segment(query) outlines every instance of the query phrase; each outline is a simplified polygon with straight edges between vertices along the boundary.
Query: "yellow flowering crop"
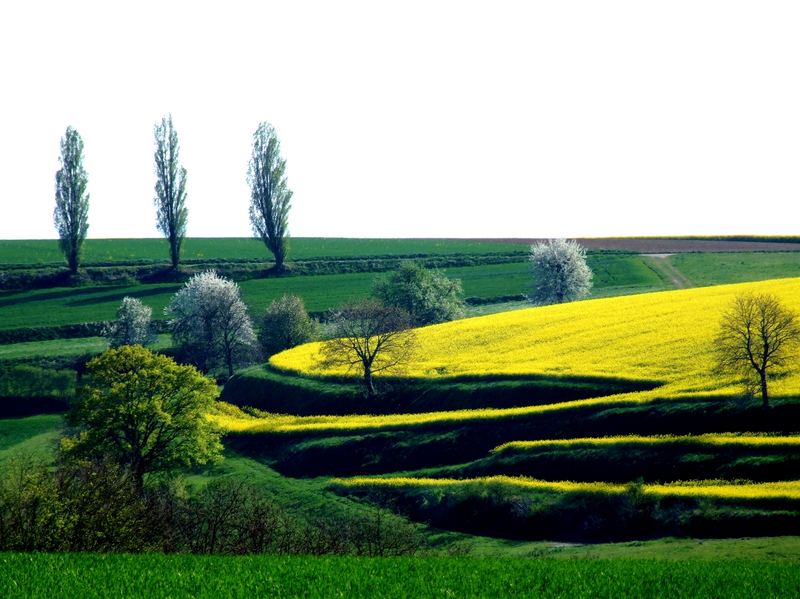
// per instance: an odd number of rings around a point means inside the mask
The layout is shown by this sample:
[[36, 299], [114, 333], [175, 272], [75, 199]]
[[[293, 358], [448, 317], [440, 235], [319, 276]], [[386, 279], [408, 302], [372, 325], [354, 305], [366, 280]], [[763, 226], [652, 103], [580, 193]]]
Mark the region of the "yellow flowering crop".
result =
[[[502, 485], [520, 489], [529, 489], [568, 493], [574, 492], [620, 494], [626, 491], [626, 485], [603, 482], [546, 481], [525, 477], [496, 476], [465, 479], [390, 477], [381, 478], [371, 477], [336, 478], [331, 481], [332, 485], [347, 488], [387, 488], [391, 489], [461, 487], [472, 485], [484, 486], [494, 484]], [[775, 482], [734, 484], [715, 481], [690, 481], [666, 484], [642, 484], [642, 493], [661, 496], [705, 497], [727, 499], [781, 499], [800, 500], [800, 480]]]
[[[216, 416], [217, 422], [228, 430], [262, 432], [374, 429], [514, 417], [594, 405], [644, 403], [659, 398], [686, 398], [694, 396], [724, 396], [739, 391], [732, 382], [714, 374], [711, 347], [721, 315], [736, 295], [748, 292], [766, 292], [774, 294], [791, 309], [800, 312], [800, 279], [794, 278], [607, 298], [525, 309], [444, 323], [418, 329], [416, 359], [407, 367], [406, 376], [439, 379], [475, 375], [533, 375], [594, 376], [657, 381], [663, 384], [651, 390], [545, 405], [497, 409], [493, 408], [378, 416], [272, 416], [261, 419]], [[344, 374], [341, 370], [321, 368], [318, 343], [311, 343], [277, 354], [269, 362], [277, 369], [302, 375], [324, 376]], [[796, 393], [800, 388], [800, 372], [772, 383], [773, 395]]]
[[750, 447], [767, 446], [795, 446], [800, 448], [800, 436], [755, 435], [751, 434], [702, 434], [673, 436], [669, 435], [649, 436], [630, 435], [618, 436], [524, 441], [514, 441], [502, 444], [491, 451], [495, 453], [511, 450], [516, 451], [553, 447], [599, 446], [610, 445], [644, 445], [691, 444], [714, 446], [746, 446]]

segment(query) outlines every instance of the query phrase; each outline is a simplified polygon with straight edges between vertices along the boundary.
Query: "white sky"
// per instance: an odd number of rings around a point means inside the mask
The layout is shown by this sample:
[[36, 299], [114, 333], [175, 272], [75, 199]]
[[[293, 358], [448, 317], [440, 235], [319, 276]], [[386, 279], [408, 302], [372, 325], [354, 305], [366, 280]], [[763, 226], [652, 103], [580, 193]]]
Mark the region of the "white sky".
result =
[[289, 231], [296, 236], [426, 237], [520, 237], [746, 233], [775, 234], [798, 233], [800, 177], [800, 2], [685, 1], [415, 2], [127, 2], [46, 2], [7, 0], [0, 9], [0, 238], [53, 238], [54, 174], [58, 167], [59, 139], [70, 124], [83, 136], [91, 196], [89, 237], [157, 237], [153, 204], [153, 124], [171, 111], [188, 170], [189, 236], [249, 236], [247, 169], [252, 134], [261, 119], [276, 126], [294, 195]]

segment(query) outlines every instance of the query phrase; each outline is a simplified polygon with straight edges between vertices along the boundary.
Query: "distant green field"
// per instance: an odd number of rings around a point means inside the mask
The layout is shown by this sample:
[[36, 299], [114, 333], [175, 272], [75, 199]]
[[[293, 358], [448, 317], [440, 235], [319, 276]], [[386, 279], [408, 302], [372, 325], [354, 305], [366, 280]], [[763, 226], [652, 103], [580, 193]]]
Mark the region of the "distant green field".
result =
[[669, 258], [673, 265], [698, 286], [744, 282], [776, 278], [800, 276], [800, 252], [722, 252], [720, 253], [693, 253], [675, 254]]
[[[523, 244], [501, 243], [476, 240], [396, 239], [301, 238], [291, 238], [290, 243], [289, 260], [299, 260], [316, 258], [345, 258], [388, 255], [397, 256], [423, 254], [439, 255], [526, 252], [528, 248]], [[165, 240], [158, 238], [148, 239], [88, 239], [84, 246], [84, 265], [114, 262], [169, 262], [168, 246]], [[251, 238], [186, 238], [181, 255], [184, 260], [255, 260], [272, 261], [271, 256], [261, 241]], [[0, 264], [58, 265], [64, 263], [63, 257], [59, 250], [57, 240], [0, 240]]]
[[[85, 338], [58, 339], [7, 344], [0, 344], [0, 361], [8, 361], [23, 360], [33, 358], [59, 358], [102, 353], [108, 348], [108, 341], [102, 337], [83, 337]], [[147, 346], [153, 349], [163, 349], [171, 345], [171, 338], [169, 334], [162, 334], [157, 336], [155, 342]]]
[[[139, 298], [153, 309], [153, 318], [163, 318], [163, 311], [173, 294], [181, 288], [179, 284], [167, 283], [124, 287], [114, 286], [46, 289], [19, 292], [11, 291], [0, 292], [0, 328], [5, 330], [25, 327], [48, 326], [113, 319], [122, 298], [127, 295]], [[332, 275], [301, 276], [247, 280], [240, 283], [243, 298], [250, 308], [253, 315], [261, 314], [272, 300], [287, 292], [304, 298], [308, 310], [323, 311], [352, 299], [367, 296], [370, 292], [377, 273], [349, 273]], [[496, 296], [522, 294], [529, 290], [531, 278], [528, 262], [500, 264], [444, 269], [445, 274], [462, 280], [465, 296], [490, 298]], [[595, 293], [602, 295], [614, 293], [651, 290], [664, 287], [661, 279], [636, 255], [598, 254], [590, 256], [590, 263], [595, 272]]]
[[147, 597], [151, 598], [172, 597], [491, 597], [512, 596], [580, 598], [585, 597], [719, 597], [795, 597], [800, 589], [800, 572], [794, 564], [751, 561], [711, 561], [585, 560], [433, 558], [275, 557], [271, 556], [213, 557], [178, 555], [150, 555], [32, 554], [9, 553], [0, 555], [0, 595], [9, 599], [19, 597]]

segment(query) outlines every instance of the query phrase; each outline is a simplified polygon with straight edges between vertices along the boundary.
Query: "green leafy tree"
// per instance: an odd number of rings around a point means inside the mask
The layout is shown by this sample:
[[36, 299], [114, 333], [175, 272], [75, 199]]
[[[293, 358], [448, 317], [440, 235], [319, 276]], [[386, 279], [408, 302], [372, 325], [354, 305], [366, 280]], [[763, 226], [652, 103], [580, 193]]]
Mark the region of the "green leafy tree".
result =
[[293, 295], [285, 295], [271, 302], [264, 315], [260, 337], [262, 348], [266, 356], [271, 355], [309, 341], [315, 338], [317, 334], [317, 324], [309, 315], [301, 298]]
[[261, 122], [254, 134], [252, 153], [247, 176], [251, 191], [250, 220], [254, 235], [262, 240], [274, 257], [276, 272], [283, 271], [288, 248], [288, 214], [293, 193], [288, 187], [285, 174], [286, 160], [280, 157], [280, 144], [274, 129], [268, 122]]
[[62, 446], [67, 455], [88, 458], [105, 457], [130, 470], [136, 484], [141, 489], [145, 474], [184, 465], [202, 464], [221, 456], [220, 432], [207, 417], [218, 395], [217, 385], [192, 366], [176, 364], [170, 357], [155, 354], [140, 346], [133, 345], [112, 349], [91, 360], [87, 366], [88, 382], [83, 386], [68, 416], [68, 422], [76, 429], [74, 434], [63, 439]]
[[80, 265], [82, 246], [87, 234], [88, 226], [89, 195], [87, 191], [88, 176], [83, 165], [83, 152], [84, 146], [81, 136], [74, 128], [68, 127], [61, 141], [60, 169], [56, 173], [54, 222], [59, 235], [59, 244], [72, 274], [76, 274]]
[[409, 313], [415, 326], [444, 322], [462, 316], [464, 311], [463, 290], [460, 281], [447, 278], [439, 270], [430, 270], [410, 261], [402, 263], [398, 270], [385, 278], [378, 279], [373, 288], [373, 295], [387, 305], [401, 308]]
[[714, 341], [714, 349], [717, 361], [716, 366], [719, 371], [739, 376], [749, 395], [761, 394], [762, 406], [765, 410], [769, 408], [769, 380], [785, 375], [789, 371], [791, 363], [796, 361], [798, 348], [800, 344], [800, 324], [796, 313], [785, 307], [773, 294], [745, 294], [737, 296], [721, 318], [718, 333]]
[[574, 240], [555, 239], [531, 245], [530, 260], [533, 276], [533, 287], [530, 299], [537, 304], [548, 304], [568, 302], [586, 297], [591, 290], [593, 274], [587, 263], [585, 249]]
[[157, 211], [157, 227], [169, 243], [172, 269], [178, 269], [182, 243], [185, 236], [189, 210], [185, 207], [187, 170], [180, 165], [178, 136], [173, 126], [171, 114], [164, 117], [154, 128], [156, 149], [154, 156], [157, 181], [155, 187], [155, 204]]

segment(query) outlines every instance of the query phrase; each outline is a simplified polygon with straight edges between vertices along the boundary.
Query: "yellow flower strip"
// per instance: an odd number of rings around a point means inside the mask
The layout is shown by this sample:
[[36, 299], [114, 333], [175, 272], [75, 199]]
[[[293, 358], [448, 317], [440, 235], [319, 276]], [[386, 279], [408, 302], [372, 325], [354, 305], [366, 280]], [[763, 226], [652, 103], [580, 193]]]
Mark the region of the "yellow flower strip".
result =
[[[530, 489], [569, 493], [576, 492], [618, 494], [625, 492], [627, 485], [599, 482], [546, 481], [524, 477], [496, 476], [487, 476], [468, 479], [389, 477], [385, 478], [367, 477], [335, 478], [331, 480], [331, 485], [347, 488], [385, 488], [394, 489], [453, 488], [474, 485], [484, 486], [494, 484], [508, 486], [519, 489]], [[800, 500], [800, 480], [760, 483], [745, 483], [741, 484], [695, 481], [665, 484], [642, 484], [642, 493], [661, 496], [707, 497], [726, 499], [781, 499]]]
[[238, 416], [215, 414], [208, 416], [226, 431], [254, 433], [273, 432], [325, 431], [370, 430], [389, 428], [404, 428], [444, 423], [465, 423], [519, 417], [537, 414], [602, 405], [634, 404], [651, 401], [656, 397], [640, 392], [550, 404], [499, 409], [489, 408], [403, 414], [376, 415], [318, 416], [271, 415], [262, 417]]
[[649, 436], [630, 435], [624, 436], [595, 437], [507, 442], [493, 449], [492, 453], [497, 453], [510, 450], [517, 451], [550, 447], [600, 446], [628, 444], [645, 445], [686, 444], [698, 444], [714, 446], [729, 446], [733, 445], [748, 446], [800, 446], [800, 435], [790, 436], [783, 436], [748, 434], [702, 434], [700, 435], [689, 435], [673, 436], [669, 435]]

